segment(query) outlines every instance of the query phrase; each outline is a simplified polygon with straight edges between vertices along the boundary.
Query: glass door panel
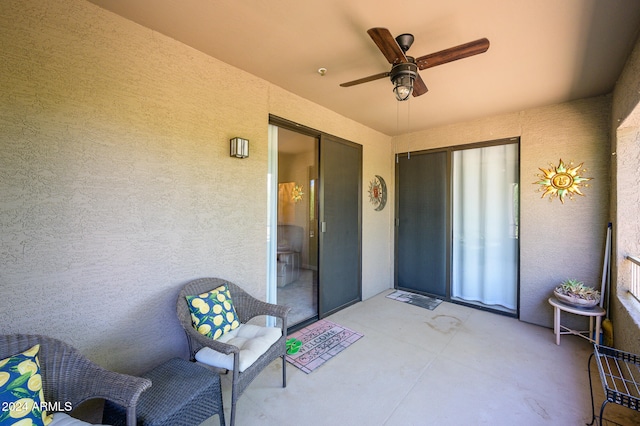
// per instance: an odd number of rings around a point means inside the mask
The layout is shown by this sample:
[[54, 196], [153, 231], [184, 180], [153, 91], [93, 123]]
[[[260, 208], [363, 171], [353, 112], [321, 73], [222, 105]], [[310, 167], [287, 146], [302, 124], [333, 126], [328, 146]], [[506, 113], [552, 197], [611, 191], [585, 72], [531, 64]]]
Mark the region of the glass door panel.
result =
[[452, 278], [451, 295], [453, 299], [513, 314], [517, 313], [518, 262], [518, 143], [453, 151], [453, 205]]
[[288, 318], [289, 327], [318, 317], [318, 277], [317, 198], [315, 184], [318, 178], [318, 142], [317, 138], [299, 133], [283, 128], [278, 128], [278, 188], [277, 223], [277, 303], [293, 307]]

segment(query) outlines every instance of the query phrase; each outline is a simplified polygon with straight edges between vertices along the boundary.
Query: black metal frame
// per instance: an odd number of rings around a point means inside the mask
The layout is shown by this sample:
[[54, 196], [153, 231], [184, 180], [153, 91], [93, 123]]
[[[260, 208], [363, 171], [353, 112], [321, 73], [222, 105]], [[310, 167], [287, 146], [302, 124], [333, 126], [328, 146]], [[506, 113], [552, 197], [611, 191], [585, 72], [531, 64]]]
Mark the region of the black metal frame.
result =
[[605, 395], [605, 399], [601, 406], [599, 416], [599, 425], [602, 425], [602, 420], [605, 407], [610, 402], [632, 409], [636, 411], [640, 411], [640, 356], [618, 350], [608, 347], [594, 344], [594, 352], [589, 356], [588, 367], [592, 412], [592, 421], [587, 425], [593, 425], [596, 417], [591, 374], [591, 360], [595, 358]]

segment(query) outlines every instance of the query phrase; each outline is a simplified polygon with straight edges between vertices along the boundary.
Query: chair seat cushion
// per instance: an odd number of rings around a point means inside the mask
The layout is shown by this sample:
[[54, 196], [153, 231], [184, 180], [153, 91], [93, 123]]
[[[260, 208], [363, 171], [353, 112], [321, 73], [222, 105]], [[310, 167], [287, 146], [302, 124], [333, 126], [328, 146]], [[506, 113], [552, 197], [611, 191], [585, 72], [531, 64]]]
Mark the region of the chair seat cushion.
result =
[[[239, 359], [239, 372], [242, 372], [251, 365], [275, 343], [282, 335], [281, 329], [277, 327], [264, 327], [251, 324], [242, 324], [237, 328], [222, 335], [217, 341], [229, 344], [240, 348]], [[205, 364], [229, 370], [233, 370], [233, 354], [226, 355], [218, 352], [208, 347], [205, 347], [197, 352], [195, 356], [196, 360]]]

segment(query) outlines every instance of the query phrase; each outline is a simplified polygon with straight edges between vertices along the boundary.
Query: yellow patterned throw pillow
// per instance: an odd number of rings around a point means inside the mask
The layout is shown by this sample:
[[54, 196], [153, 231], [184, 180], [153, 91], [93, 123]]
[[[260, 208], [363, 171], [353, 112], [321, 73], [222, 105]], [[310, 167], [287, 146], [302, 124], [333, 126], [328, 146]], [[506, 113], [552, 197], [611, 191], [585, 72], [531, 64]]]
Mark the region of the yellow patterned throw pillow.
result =
[[52, 415], [47, 415], [46, 406], [42, 389], [42, 380], [39, 362], [37, 355], [40, 348], [39, 344], [23, 352], [0, 361], [0, 425], [14, 425], [18, 426], [41, 425], [48, 425], [52, 420]]
[[186, 296], [191, 312], [192, 323], [195, 329], [202, 334], [213, 339], [217, 339], [225, 333], [237, 328], [240, 324], [228, 287], [225, 283], [224, 285], [205, 293], [195, 296]]

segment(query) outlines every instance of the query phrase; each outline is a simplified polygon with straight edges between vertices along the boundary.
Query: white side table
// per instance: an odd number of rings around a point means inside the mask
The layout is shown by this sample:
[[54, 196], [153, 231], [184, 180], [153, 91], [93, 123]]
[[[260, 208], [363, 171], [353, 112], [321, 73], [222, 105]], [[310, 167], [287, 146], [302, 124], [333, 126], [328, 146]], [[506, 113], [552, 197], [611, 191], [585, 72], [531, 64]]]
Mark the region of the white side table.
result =
[[[597, 305], [592, 308], [582, 308], [563, 303], [554, 297], [550, 297], [548, 301], [554, 308], [554, 333], [556, 337], [556, 344], [560, 346], [560, 334], [571, 334], [579, 336], [588, 340], [593, 343], [599, 344], [600, 342], [591, 337], [594, 336], [593, 320], [595, 317], [595, 336], [599, 338], [601, 327], [601, 323], [602, 317], [607, 313], [604, 309]], [[585, 316], [589, 317], [589, 331], [579, 331], [570, 329], [560, 324], [561, 311], [567, 312], [573, 314]]]

